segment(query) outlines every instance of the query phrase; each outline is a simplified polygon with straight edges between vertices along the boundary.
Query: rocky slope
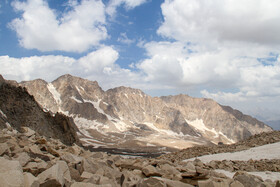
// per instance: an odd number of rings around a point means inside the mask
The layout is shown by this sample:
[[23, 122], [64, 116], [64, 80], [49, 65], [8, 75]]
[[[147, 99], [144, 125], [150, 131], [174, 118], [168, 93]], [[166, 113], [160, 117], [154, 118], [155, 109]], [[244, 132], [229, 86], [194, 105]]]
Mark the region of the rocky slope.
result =
[[69, 75], [64, 75], [50, 83], [40, 80], [29, 81], [20, 83], [21, 86], [26, 87], [29, 93], [35, 97], [42, 107], [54, 113], [59, 112], [72, 117], [79, 128], [81, 133], [79, 135], [84, 145], [90, 145], [96, 147], [112, 147], [136, 149], [141, 147], [148, 151], [171, 151], [174, 149], [180, 149], [197, 145], [209, 145], [220, 142], [227, 143], [233, 143], [255, 134], [273, 130], [263, 123], [255, 119], [229, 107], [222, 106], [210, 99], [205, 99], [193, 98], [186, 95], [182, 95], [162, 97], [152, 97], [144, 93], [140, 90], [124, 87], [120, 87], [103, 91], [96, 81], [91, 81]]
[[[89, 187], [93, 186], [112, 187], [153, 187], [151, 186], [165, 187], [169, 186], [188, 187], [196, 186], [200, 187], [213, 186], [245, 187], [258, 186], [271, 187], [280, 186], [279, 181], [269, 179], [265, 180], [249, 173], [240, 171], [236, 172], [233, 177], [228, 177], [222, 173], [217, 172], [207, 165], [198, 160], [186, 162], [176, 163], [160, 158], [155, 159], [133, 158], [122, 157], [117, 155], [111, 155], [100, 152], [90, 152], [76, 145], [68, 146], [58, 140], [52, 139], [47, 140], [45, 136], [40, 136], [29, 128], [25, 127], [25, 131], [21, 133], [12, 128], [4, 129], [0, 132], [0, 186], [10, 187], [14, 186], [27, 187], [49, 186], [64, 187]], [[274, 166], [280, 168], [280, 162], [275, 162]], [[259, 167], [257, 171], [262, 171], [263, 168]]]
[[33, 96], [29, 95], [25, 88], [20, 87], [16, 86], [16, 82], [12, 83], [4, 80], [0, 75], [0, 128], [2, 129], [7, 127], [11, 127], [21, 132], [22, 127], [28, 127], [34, 130], [40, 134], [45, 136], [49, 138], [53, 138], [60, 139], [64, 143], [68, 145], [75, 143], [79, 143], [79, 140], [77, 136], [77, 132], [78, 130], [74, 123], [72, 119], [62, 114], [56, 113], [57, 114], [52, 114], [48, 112], [44, 112], [40, 106], [35, 100]]

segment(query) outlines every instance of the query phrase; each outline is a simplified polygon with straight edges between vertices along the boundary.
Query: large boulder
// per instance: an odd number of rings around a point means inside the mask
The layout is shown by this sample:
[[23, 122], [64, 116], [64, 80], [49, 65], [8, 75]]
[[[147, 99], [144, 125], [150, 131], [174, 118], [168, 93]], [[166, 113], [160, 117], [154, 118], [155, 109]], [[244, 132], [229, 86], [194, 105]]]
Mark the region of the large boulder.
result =
[[55, 165], [38, 175], [39, 183], [40, 181], [40, 186], [63, 186], [67, 184], [70, 184], [71, 180], [70, 172], [68, 166], [65, 161], [57, 161], [57, 162]]
[[23, 171], [19, 161], [14, 161], [8, 160], [4, 158], [0, 157], [0, 187], [22, 187], [24, 184], [24, 180]]
[[255, 187], [260, 186], [260, 184], [264, 181], [261, 178], [253, 175], [248, 174], [247, 172], [239, 171], [237, 172], [236, 172], [233, 178], [234, 180], [238, 181], [244, 185], [244, 187]]
[[26, 173], [28, 172], [24, 173], [24, 186], [27, 187], [39, 187], [40, 185], [40, 184], [37, 178], [30, 173]]

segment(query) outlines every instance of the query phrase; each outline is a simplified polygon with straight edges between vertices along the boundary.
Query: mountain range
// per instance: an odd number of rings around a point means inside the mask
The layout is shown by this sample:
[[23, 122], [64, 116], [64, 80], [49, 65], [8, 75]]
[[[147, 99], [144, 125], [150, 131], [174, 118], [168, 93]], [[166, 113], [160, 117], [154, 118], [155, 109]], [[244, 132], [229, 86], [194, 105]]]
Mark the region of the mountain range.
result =
[[152, 97], [146, 94], [142, 90], [126, 87], [119, 87], [110, 89], [105, 92], [96, 82], [66, 74], [49, 83], [43, 80], [39, 79], [19, 83], [18, 85], [25, 88], [31, 94], [44, 110], [54, 114], [58, 112], [72, 118], [79, 130], [78, 135], [83, 145], [95, 148], [115, 148], [135, 150], [156, 151], [171, 151], [175, 149], [181, 149], [198, 145], [206, 145], [222, 143], [227, 144], [233, 143], [258, 133], [272, 131], [272, 128], [252, 117], [244, 114], [227, 106], [222, 106], [213, 100], [204, 98], [194, 98], [187, 95]]

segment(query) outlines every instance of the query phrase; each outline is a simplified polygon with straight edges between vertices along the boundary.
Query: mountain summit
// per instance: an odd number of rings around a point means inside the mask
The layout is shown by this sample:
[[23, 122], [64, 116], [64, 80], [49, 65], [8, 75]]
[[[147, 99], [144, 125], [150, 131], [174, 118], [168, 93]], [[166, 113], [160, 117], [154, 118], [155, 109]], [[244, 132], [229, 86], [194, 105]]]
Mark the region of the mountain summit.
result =
[[252, 135], [272, 130], [271, 128], [258, 120], [242, 113], [227, 106], [223, 106], [210, 99], [200, 98], [195, 98], [185, 95], [168, 96], [158, 97], [151, 97], [140, 90], [127, 87], [119, 87], [103, 91], [96, 81], [92, 81], [73, 76], [68, 74], [60, 77], [50, 83], [39, 79], [20, 83], [20, 85], [26, 88], [30, 94], [34, 96], [38, 103], [45, 109], [54, 113], [60, 112], [73, 118], [80, 131], [79, 136], [84, 145], [89, 145], [95, 147], [112, 147], [136, 149], [140, 147], [147, 150], [152, 150], [156, 149], [160, 150], [179, 149], [190, 147], [196, 145], [218, 144], [220, 142], [227, 144], [232, 143], [246, 138]]

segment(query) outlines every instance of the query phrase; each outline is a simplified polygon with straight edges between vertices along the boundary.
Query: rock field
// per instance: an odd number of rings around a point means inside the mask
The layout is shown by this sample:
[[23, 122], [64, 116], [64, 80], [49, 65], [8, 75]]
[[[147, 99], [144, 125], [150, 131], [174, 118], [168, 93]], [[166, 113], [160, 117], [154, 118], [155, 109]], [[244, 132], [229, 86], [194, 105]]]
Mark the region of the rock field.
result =
[[[192, 186], [207, 187], [211, 186], [218, 187], [228, 186], [232, 187], [263, 186], [271, 187], [280, 186], [279, 181], [263, 180], [259, 177], [246, 173], [247, 170], [256, 170], [251, 168], [262, 164], [252, 163], [251, 165], [241, 168], [242, 163], [234, 163], [214, 162], [209, 165], [203, 163], [197, 159], [193, 161], [185, 162], [180, 162], [178, 159], [175, 163], [166, 156], [153, 159], [141, 158], [130, 158], [117, 155], [112, 155], [101, 152], [93, 152], [87, 151], [75, 144], [68, 146], [55, 139], [47, 139], [27, 127], [24, 126], [21, 133], [11, 128], [3, 129], [0, 133], [0, 187], [41, 186], [47, 186], [54, 187], [58, 186], [73, 187], [80, 187], [101, 186], [105, 187], [116, 186], [120, 186], [127, 187], [131, 186], [142, 187], [150, 187], [154, 186], [163, 187], [184, 186], [188, 187]], [[229, 166], [231, 171], [244, 170], [236, 172], [232, 179], [223, 174], [213, 171], [217, 168], [225, 168]], [[272, 164], [272, 168], [262, 168], [269, 171], [279, 171], [279, 159]]]

